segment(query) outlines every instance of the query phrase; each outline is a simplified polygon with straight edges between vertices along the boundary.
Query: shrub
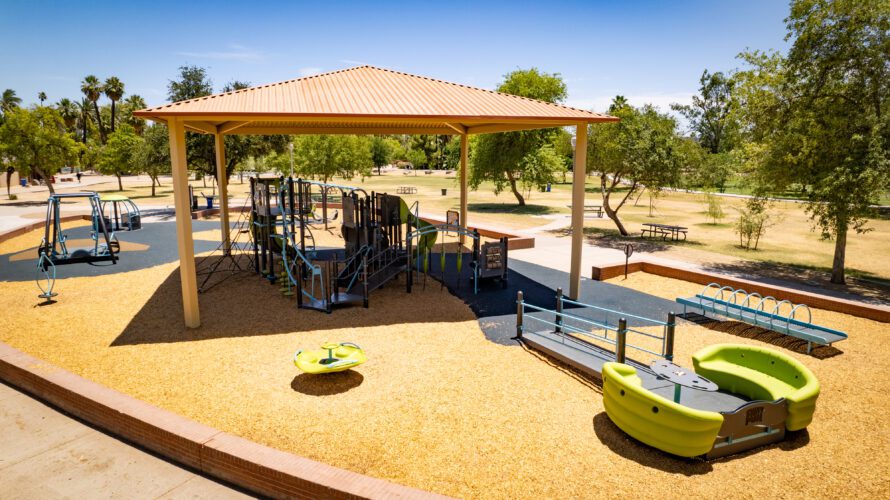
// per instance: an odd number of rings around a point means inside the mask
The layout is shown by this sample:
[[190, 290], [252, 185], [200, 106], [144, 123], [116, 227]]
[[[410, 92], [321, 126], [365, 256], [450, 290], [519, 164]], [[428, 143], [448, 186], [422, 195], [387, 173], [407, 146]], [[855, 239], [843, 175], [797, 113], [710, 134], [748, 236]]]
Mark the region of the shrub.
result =
[[735, 229], [740, 238], [740, 246], [746, 250], [757, 249], [760, 240], [765, 233], [767, 228], [771, 226], [769, 223], [771, 216], [768, 211], [769, 203], [766, 198], [752, 197], [747, 200], [743, 208], [737, 210], [740, 216]]
[[725, 216], [722, 206], [722, 200], [720, 196], [718, 196], [712, 192], [706, 192], [705, 195], [706, 217], [713, 224], [718, 224]]

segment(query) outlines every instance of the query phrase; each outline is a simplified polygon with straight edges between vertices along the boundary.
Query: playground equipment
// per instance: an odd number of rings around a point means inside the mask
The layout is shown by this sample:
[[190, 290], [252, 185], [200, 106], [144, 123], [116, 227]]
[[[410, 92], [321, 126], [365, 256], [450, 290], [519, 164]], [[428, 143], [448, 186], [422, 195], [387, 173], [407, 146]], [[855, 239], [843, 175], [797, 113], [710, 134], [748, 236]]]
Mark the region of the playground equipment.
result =
[[[52, 297], [58, 295], [53, 290], [55, 283], [57, 266], [84, 263], [95, 265], [104, 262], [116, 263], [119, 244], [116, 238], [109, 233], [100, 203], [99, 195], [94, 192], [80, 192], [76, 193], [54, 194], [48, 197], [44, 236], [38, 248], [37, 283], [42, 292], [39, 297], [45, 299], [45, 303], [52, 303]], [[68, 248], [68, 236], [61, 228], [61, 201], [65, 199], [87, 198], [91, 208], [91, 231], [90, 236], [92, 243], [91, 247], [72, 249]]]
[[736, 453], [782, 440], [787, 431], [801, 430], [811, 422], [820, 388], [818, 380], [803, 364], [781, 353], [761, 347], [729, 344], [718, 344], [704, 348], [692, 356], [696, 376], [711, 379], [722, 391], [742, 397], [741, 404], [722, 409], [720, 404], [712, 404], [710, 408], [702, 409], [670, 400], [647, 386], [634, 367], [614, 362], [606, 363], [603, 368], [603, 384], [604, 404], [609, 418], [622, 430], [641, 442], [678, 456], [714, 458]]
[[[141, 215], [137, 205], [126, 196], [113, 194], [104, 194], [100, 196], [100, 206], [105, 222], [106, 227], [114, 231], [134, 231], [142, 228]], [[106, 217], [106, 208], [110, 205], [111, 209]]]
[[[702, 349], [693, 356], [694, 372], [672, 364], [675, 330], [674, 313], [664, 322], [566, 299], [558, 289], [555, 310], [527, 304], [519, 291], [517, 298], [517, 338], [527, 345], [603, 382], [604, 405], [609, 418], [621, 429], [641, 442], [678, 456], [716, 458], [782, 440], [786, 431], [800, 430], [810, 422], [819, 388], [818, 381], [806, 367], [782, 353], [759, 347], [728, 344], [719, 344]], [[649, 365], [628, 357], [627, 349], [656, 357]], [[648, 331], [628, 326], [628, 319], [644, 324]], [[532, 330], [530, 324], [546, 325], [544, 330]], [[680, 391], [680, 385], [696, 390]], [[628, 342], [629, 335], [634, 335], [634, 343]]]
[[314, 374], [334, 373], [351, 369], [365, 362], [367, 358], [360, 346], [349, 342], [341, 343], [326, 343], [322, 345], [320, 350], [307, 351], [301, 350], [296, 351], [293, 358], [294, 364], [305, 373]]
[[[749, 293], [744, 290], [721, 285], [717, 283], [709, 283], [701, 293], [689, 298], [677, 298], [676, 301], [684, 306], [684, 315], [688, 308], [701, 310], [703, 314], [708, 313], [737, 320], [807, 341], [807, 353], [811, 352], [813, 344], [829, 345], [847, 338], [846, 333], [812, 323], [812, 313], [806, 304], [794, 304], [787, 300], [779, 300], [771, 296], [764, 297], [756, 293]], [[806, 321], [799, 319], [796, 315], [806, 313]]]
[[[367, 192], [359, 188], [292, 178], [257, 178], [251, 178], [250, 213], [250, 229], [254, 270], [273, 283], [280, 283], [280, 291], [287, 296], [295, 296], [299, 307], [329, 312], [336, 306], [361, 304], [368, 308], [370, 293], [408, 270], [407, 290], [410, 294], [416, 273], [428, 273], [430, 259], [437, 240], [441, 242], [440, 267], [444, 284], [446, 276], [444, 239], [450, 234], [463, 239], [470, 237], [475, 241], [468, 265], [476, 292], [481, 280], [498, 277], [506, 287], [507, 239], [481, 244], [479, 231], [465, 229], [456, 222], [436, 225], [419, 217], [418, 203], [408, 207], [402, 198], [384, 193]], [[342, 250], [316, 248], [311, 226], [334, 222], [342, 212], [340, 223], [344, 246]], [[459, 285], [465, 253], [460, 249], [455, 253]], [[329, 204], [338, 203], [341, 211], [330, 214]]]

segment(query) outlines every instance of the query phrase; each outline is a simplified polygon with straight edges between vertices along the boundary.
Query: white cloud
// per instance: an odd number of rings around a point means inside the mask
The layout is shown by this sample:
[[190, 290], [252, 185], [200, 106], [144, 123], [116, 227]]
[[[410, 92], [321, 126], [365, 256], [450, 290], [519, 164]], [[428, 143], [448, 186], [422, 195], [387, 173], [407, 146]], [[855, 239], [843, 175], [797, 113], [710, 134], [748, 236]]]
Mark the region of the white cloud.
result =
[[322, 68], [316, 67], [302, 67], [298, 69], [298, 73], [301, 77], [305, 77], [309, 76], [316, 75], [322, 72]]
[[235, 43], [231, 43], [226, 47], [230, 50], [220, 51], [198, 52], [183, 51], [174, 53], [179, 56], [203, 59], [232, 60], [246, 62], [257, 62], [267, 58], [267, 54], [261, 51], [253, 50], [241, 45]]

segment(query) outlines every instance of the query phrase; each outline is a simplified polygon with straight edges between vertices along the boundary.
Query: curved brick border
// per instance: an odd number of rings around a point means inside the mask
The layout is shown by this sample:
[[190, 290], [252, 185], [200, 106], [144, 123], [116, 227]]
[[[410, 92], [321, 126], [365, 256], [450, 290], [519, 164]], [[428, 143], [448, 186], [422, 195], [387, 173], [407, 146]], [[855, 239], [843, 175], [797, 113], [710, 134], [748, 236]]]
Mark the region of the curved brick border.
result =
[[264, 496], [281, 498], [446, 498], [441, 496], [352, 472], [264, 446], [198, 423], [95, 383], [28, 355], [0, 342], [0, 380], [31, 394], [109, 433], [153, 451], [169, 459]]
[[[813, 307], [852, 315], [890, 324], [890, 307], [870, 304], [764, 283], [756, 281], [679, 266], [673, 266], [641, 260], [629, 262], [628, 273], [643, 272], [705, 285], [714, 282], [757, 293], [791, 301], [795, 303], [803, 303]], [[624, 273], [624, 262], [593, 266], [591, 278], [595, 280], [605, 280], [620, 276]]]

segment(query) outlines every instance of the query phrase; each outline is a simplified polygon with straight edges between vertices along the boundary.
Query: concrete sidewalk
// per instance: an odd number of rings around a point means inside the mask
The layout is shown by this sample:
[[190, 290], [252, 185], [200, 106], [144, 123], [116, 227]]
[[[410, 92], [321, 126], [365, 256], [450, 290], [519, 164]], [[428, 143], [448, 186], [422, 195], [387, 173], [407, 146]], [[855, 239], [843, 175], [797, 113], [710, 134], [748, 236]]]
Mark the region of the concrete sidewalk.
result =
[[206, 498], [220, 499], [251, 498], [246, 495], [198, 474], [193, 473], [144, 451], [131, 446], [67, 416], [0, 382], [0, 492], [3, 499], [88, 498]]

